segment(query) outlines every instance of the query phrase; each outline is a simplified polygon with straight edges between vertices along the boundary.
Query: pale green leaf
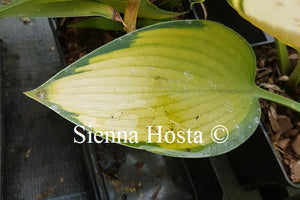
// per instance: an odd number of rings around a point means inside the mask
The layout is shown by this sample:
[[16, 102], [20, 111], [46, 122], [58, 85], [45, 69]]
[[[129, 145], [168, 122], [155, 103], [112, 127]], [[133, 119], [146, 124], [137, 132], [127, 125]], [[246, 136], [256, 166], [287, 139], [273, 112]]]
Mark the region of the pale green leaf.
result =
[[0, 7], [0, 17], [63, 17], [96, 16], [102, 16], [111, 19], [118, 20], [120, 19], [116, 19], [116, 13], [114, 9], [109, 5], [104, 4], [98, 1], [90, 0], [15, 0], [15, 1]]
[[244, 18], [256, 26], [284, 43], [297, 49], [300, 49], [300, 0], [227, 0], [230, 5]]
[[[84, 20], [81, 21], [74, 24], [69, 25], [69, 27], [86, 28], [91, 28], [107, 30], [123, 30], [123, 26], [121, 22], [114, 21], [101, 17], [94, 17]], [[139, 28], [151, 25], [162, 22], [166, 21], [170, 21], [171, 19], [158, 20], [142, 18], [138, 18], [137, 21], [137, 28]]]
[[[128, 0], [85, 0], [16, 0], [8, 4], [0, 6], [0, 17], [69, 17], [92, 16], [100, 16], [117, 21], [122, 21], [118, 13], [115, 8], [120, 12], [124, 13], [128, 2]], [[148, 0], [141, 0], [139, 10], [138, 17], [153, 19], [165, 19], [175, 17], [185, 13], [177, 13], [163, 10], [150, 3]]]
[[[255, 57], [249, 44], [240, 36], [231, 30], [215, 22], [196, 20], [186, 20], [161, 23], [141, 29], [126, 35], [96, 50], [67, 67], [41, 86], [25, 94], [47, 106], [75, 124], [84, 126], [88, 130], [93, 132], [106, 131], [125, 131], [128, 135], [120, 135], [119, 139], [123, 140], [122, 144], [170, 156], [185, 157], [204, 157], [218, 155], [231, 150], [239, 145], [249, 138], [256, 128], [260, 119], [260, 110], [258, 98], [263, 97], [286, 105], [300, 112], [300, 104], [260, 89], [254, 84], [255, 72]], [[226, 127], [228, 131], [228, 140], [220, 144], [213, 141], [211, 132], [218, 124]], [[130, 131], [136, 131], [138, 143], [129, 143], [128, 139]], [[157, 136], [152, 136], [149, 144], [149, 132], [158, 133], [161, 125], [162, 144]], [[167, 143], [173, 138], [170, 131], [168, 137], [163, 137], [168, 130], [179, 134], [173, 143]], [[224, 139], [227, 135], [224, 129], [218, 129], [217, 136]], [[189, 129], [192, 133], [189, 138], [188, 133]]]

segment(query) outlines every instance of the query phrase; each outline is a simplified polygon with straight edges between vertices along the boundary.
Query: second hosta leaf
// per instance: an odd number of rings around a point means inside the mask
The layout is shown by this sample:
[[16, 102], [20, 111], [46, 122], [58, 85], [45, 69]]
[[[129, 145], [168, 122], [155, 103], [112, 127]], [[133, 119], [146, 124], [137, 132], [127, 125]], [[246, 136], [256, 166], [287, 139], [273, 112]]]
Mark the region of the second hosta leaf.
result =
[[244, 18], [259, 28], [278, 39], [282, 42], [297, 49], [300, 49], [300, 0], [283, 0], [285, 1], [277, 0], [227, 0], [228, 3]]
[[[138, 30], [122, 37], [96, 50], [67, 67], [38, 88], [25, 94], [50, 108], [75, 124], [80, 125], [93, 132], [118, 131], [136, 131], [138, 143], [122, 143], [125, 145], [144, 149], [157, 153], [180, 157], [206, 157], [224, 153], [236, 147], [245, 141], [254, 131], [259, 123], [260, 115], [260, 110], [256, 94], [257, 88], [254, 83], [255, 73], [255, 58], [251, 48], [244, 39], [231, 30], [215, 22], [195, 20], [162, 23]], [[229, 137], [227, 141], [221, 144], [213, 142], [210, 131], [217, 125], [224, 125], [229, 130]], [[163, 137], [167, 131], [177, 132], [184, 131], [183, 138], [177, 137], [174, 143], [168, 143], [173, 137]], [[151, 133], [157, 133], [161, 125], [162, 143], [158, 143], [158, 137], [152, 136], [152, 143], [148, 143], [149, 130], [147, 126], [152, 126]], [[186, 133], [189, 129], [193, 132], [202, 131], [202, 142], [199, 136], [192, 134], [189, 139]], [[221, 138], [225, 136], [225, 132], [219, 131], [217, 137]]]
[[[6, 5], [0, 6], [0, 18], [3, 17], [70, 17], [93, 16], [100, 16], [117, 21], [122, 21], [120, 17], [118, 12], [124, 12], [127, 6], [128, 0], [61, 0], [15, 0]], [[160, 9], [151, 3], [147, 0], [140, 0], [140, 4], [139, 13], [138, 17], [154, 19], [165, 19], [175, 17], [185, 13], [178, 13], [167, 11]]]
[[114, 9], [114, 8], [109, 5], [104, 4], [100, 2], [91, 0], [16, 0], [6, 5], [0, 6], [0, 17], [69, 17], [92, 16], [101, 16], [118, 21], [120, 21], [118, 13]]

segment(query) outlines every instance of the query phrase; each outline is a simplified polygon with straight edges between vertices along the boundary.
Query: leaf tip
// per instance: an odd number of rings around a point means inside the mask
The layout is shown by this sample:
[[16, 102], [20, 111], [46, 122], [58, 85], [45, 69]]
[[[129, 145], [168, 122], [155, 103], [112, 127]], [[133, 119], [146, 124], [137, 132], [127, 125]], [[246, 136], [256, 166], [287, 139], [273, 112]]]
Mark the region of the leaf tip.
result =
[[34, 94], [34, 93], [33, 89], [32, 91], [27, 91], [22, 93], [29, 97], [32, 98], [33, 98]]
[[37, 101], [42, 102], [46, 100], [46, 91], [37, 89], [29, 91], [27, 91], [22, 93], [29, 97]]

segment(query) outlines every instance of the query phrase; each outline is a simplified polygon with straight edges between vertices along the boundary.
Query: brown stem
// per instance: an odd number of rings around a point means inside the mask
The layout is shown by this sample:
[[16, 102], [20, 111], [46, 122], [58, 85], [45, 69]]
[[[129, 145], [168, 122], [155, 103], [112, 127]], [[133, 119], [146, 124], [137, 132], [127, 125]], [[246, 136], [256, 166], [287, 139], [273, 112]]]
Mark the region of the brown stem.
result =
[[138, 14], [140, 0], [128, 0], [128, 2], [124, 15], [124, 24], [125, 22], [124, 30], [128, 33], [134, 31], [136, 28], [137, 13]]
[[201, 6], [204, 13], [204, 19], [207, 20], [207, 13], [206, 8], [204, 4], [205, 3], [200, 3]]

